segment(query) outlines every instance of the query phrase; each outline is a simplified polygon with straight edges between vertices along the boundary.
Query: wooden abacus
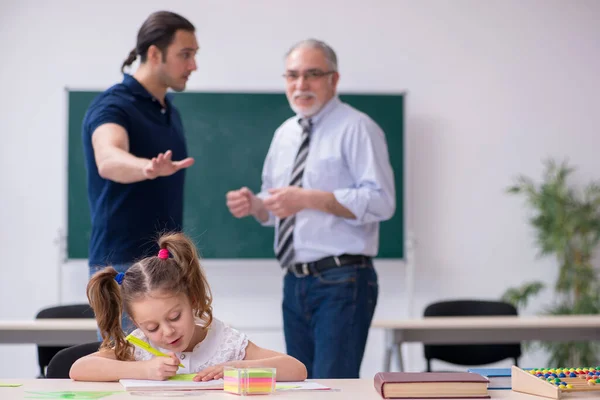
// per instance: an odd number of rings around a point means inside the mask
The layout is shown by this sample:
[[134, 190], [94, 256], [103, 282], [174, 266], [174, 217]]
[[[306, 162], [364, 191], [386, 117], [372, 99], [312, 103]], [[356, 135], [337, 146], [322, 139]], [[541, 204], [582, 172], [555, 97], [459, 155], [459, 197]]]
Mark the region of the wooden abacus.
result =
[[[553, 399], [559, 399], [568, 398], [570, 393], [591, 392], [597, 392], [600, 396], [600, 369], [592, 368], [571, 368], [541, 369], [524, 370], [516, 366], [512, 366], [511, 371], [511, 380], [512, 390]], [[565, 373], [566, 370], [569, 374], [573, 373], [577, 376], [569, 376], [561, 377], [560, 373]], [[535, 374], [538, 372], [542, 372], [541, 376]]]

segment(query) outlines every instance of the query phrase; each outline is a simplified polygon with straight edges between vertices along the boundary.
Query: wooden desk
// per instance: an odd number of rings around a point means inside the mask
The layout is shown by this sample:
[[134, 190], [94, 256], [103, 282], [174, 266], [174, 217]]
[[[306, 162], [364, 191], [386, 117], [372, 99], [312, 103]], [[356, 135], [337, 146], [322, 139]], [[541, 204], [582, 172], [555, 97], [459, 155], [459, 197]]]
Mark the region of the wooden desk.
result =
[[[532, 340], [559, 341], [600, 340], [600, 315], [515, 317], [508, 316], [496, 317], [432, 317], [417, 319], [390, 321], [373, 321], [372, 328], [384, 329], [386, 333], [384, 362], [382, 370], [387, 371], [391, 370], [391, 360], [393, 353], [397, 353], [399, 370], [404, 370], [401, 347], [403, 343], [416, 342], [432, 344], [507, 343]], [[35, 344], [63, 346], [97, 341], [96, 322], [92, 319], [39, 319], [35, 320], [12, 321], [0, 320], [0, 344]], [[253, 331], [258, 327], [235, 327], [243, 331]], [[279, 330], [280, 328], [267, 327], [260, 330]]]
[[[33, 379], [29, 380], [9, 379], [0, 379], [4, 383], [22, 383], [23, 386], [16, 388], [0, 388], [0, 399], [4, 400], [23, 399], [32, 395], [27, 393], [28, 391], [123, 391], [101, 399], [103, 400], [118, 400], [127, 399], [132, 400], [155, 399], [160, 398], [155, 396], [145, 396], [135, 395], [130, 392], [125, 392], [122, 386], [118, 383], [106, 383], [76, 382], [68, 380]], [[354, 400], [378, 400], [382, 399], [375, 390], [372, 379], [354, 380], [315, 380], [331, 388], [335, 391], [276, 392], [277, 399], [312, 400]], [[239, 399], [239, 396], [221, 391], [209, 390], [194, 392], [199, 395], [189, 396], [190, 392], [185, 396], [180, 398], [205, 400], [218, 399]], [[264, 398], [259, 395], [254, 398]]]
[[[151, 400], [168, 397], [146, 396], [138, 395], [123, 391], [123, 386], [117, 383], [74, 382], [67, 379], [2, 379], [0, 382], [7, 383], [20, 383], [24, 385], [16, 388], [0, 388], [0, 400], [14, 400], [35, 397], [29, 391], [49, 392], [66, 391], [99, 391], [108, 392], [112, 391], [119, 392], [102, 398], [102, 400]], [[382, 400], [381, 396], [375, 390], [372, 379], [319, 379], [314, 380], [336, 390], [332, 391], [276, 392], [277, 399], [312, 400]], [[206, 390], [199, 392], [189, 392], [180, 398], [187, 399], [210, 400], [239, 399], [241, 396], [214, 390]], [[492, 399], [521, 400], [544, 400], [544, 398], [506, 390], [490, 390], [489, 393]], [[588, 397], [582, 393], [578, 393], [584, 396], [577, 396], [577, 400], [585, 400], [598, 399], [598, 397]]]
[[399, 370], [403, 371], [403, 363], [401, 347], [403, 343], [416, 342], [431, 344], [490, 344], [537, 340], [548, 341], [577, 341], [600, 340], [600, 315], [567, 315], [563, 316], [534, 316], [530, 317], [516, 316], [481, 317], [428, 317], [420, 319], [389, 321], [373, 321], [372, 328], [383, 328], [386, 332], [385, 354], [383, 367], [383, 371], [390, 371], [392, 354], [396, 352]]
[[26, 320], [18, 321], [0, 320], [0, 344], [31, 344], [62, 346], [79, 344], [97, 341], [97, 327], [95, 319], [38, 319], [36, 320]]
[[[151, 400], [168, 397], [146, 396], [138, 395], [123, 391], [123, 387], [118, 383], [108, 383], [74, 382], [70, 380], [30, 379], [1, 379], [0, 382], [7, 383], [20, 383], [24, 385], [16, 388], [0, 388], [0, 400], [18, 400], [33, 397], [28, 391], [112, 391], [119, 392], [103, 398], [102, 400]], [[332, 391], [279, 392], [275, 394], [277, 399], [312, 400], [382, 400], [381, 396], [375, 391], [372, 379], [355, 379], [351, 380], [315, 380], [335, 390]], [[198, 392], [187, 392], [185, 396], [177, 397], [192, 400], [196, 399], [200, 400], [239, 399], [240, 396], [219, 391], [202, 391]], [[488, 390], [492, 400], [543, 400], [545, 398], [506, 390]], [[576, 399], [581, 400], [599, 399], [592, 394], [578, 393]], [[263, 397], [267, 399], [271, 397]]]

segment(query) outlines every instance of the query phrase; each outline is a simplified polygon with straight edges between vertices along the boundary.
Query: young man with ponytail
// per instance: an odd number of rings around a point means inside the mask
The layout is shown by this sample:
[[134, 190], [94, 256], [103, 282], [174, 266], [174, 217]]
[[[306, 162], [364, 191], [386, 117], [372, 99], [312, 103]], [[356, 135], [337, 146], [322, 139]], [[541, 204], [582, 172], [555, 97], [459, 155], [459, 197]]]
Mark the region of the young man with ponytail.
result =
[[[124, 272], [136, 261], [157, 251], [155, 242], [156, 232], [182, 230], [185, 171], [195, 161], [188, 155], [181, 117], [167, 95], [167, 90], [183, 91], [191, 73], [196, 70], [195, 56], [198, 50], [194, 26], [185, 18], [172, 12], [158, 11], [149, 16], [138, 31], [136, 46], [121, 67], [121, 72], [139, 58], [140, 64], [133, 74], [124, 73], [123, 81], [111, 87], [94, 99], [85, 115], [82, 128], [92, 226], [89, 248], [90, 276], [109, 264], [119, 272]], [[126, 316], [123, 318], [125, 331], [132, 329]]]
[[[79, 359], [71, 367], [70, 378], [80, 381], [117, 381], [121, 379], [139, 379], [164, 380], [177, 374], [195, 374], [194, 381], [206, 381], [223, 378], [224, 367], [267, 367], [276, 368], [276, 380], [281, 381], [298, 381], [306, 379], [307, 374], [306, 367], [295, 358], [278, 352], [260, 347], [250, 341], [247, 335], [228, 326], [213, 316], [211, 291], [199, 261], [197, 251], [190, 239], [181, 233], [163, 235], [158, 242], [160, 249], [156, 255], [140, 260], [124, 273], [118, 273], [113, 267], [107, 267], [94, 275], [88, 284], [87, 294], [101, 332], [103, 342], [99, 351]], [[120, 316], [122, 308], [130, 314], [137, 328], [132, 335], [169, 356], [156, 356], [127, 342], [121, 326]]]

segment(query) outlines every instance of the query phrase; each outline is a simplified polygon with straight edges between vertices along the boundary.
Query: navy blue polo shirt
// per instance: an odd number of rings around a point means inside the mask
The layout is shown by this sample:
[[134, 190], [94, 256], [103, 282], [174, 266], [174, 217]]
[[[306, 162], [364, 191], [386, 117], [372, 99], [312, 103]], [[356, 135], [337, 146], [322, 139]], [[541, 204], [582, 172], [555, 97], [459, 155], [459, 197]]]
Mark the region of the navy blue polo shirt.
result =
[[130, 153], [137, 157], [150, 159], [171, 149], [173, 153], [173, 160], [177, 161], [187, 157], [187, 151], [182, 122], [179, 113], [167, 96], [165, 109], [132, 75], [125, 74], [122, 82], [111, 87], [94, 99], [86, 113], [83, 122], [83, 143], [88, 183], [88, 197], [91, 215], [92, 230], [89, 246], [89, 265], [107, 265], [134, 262], [145, 256], [157, 254], [156, 238], [164, 231], [182, 231], [183, 220], [183, 201], [185, 170], [181, 170], [171, 176], [127, 184], [123, 184], [102, 178], [98, 172], [91, 140], [93, 132], [102, 124], [113, 123], [121, 125], [128, 133]]

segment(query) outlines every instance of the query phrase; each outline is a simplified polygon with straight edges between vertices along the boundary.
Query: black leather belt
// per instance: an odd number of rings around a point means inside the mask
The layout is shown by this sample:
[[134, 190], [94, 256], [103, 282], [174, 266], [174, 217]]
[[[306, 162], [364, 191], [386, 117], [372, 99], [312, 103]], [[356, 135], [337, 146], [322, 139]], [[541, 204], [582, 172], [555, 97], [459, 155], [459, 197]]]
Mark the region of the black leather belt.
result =
[[299, 263], [293, 264], [287, 267], [288, 271], [299, 277], [313, 275], [315, 275], [329, 269], [346, 265], [355, 264], [362, 264], [370, 261], [371, 257], [362, 255], [358, 255], [342, 254], [344, 255], [327, 257], [313, 262], [305, 263]]

